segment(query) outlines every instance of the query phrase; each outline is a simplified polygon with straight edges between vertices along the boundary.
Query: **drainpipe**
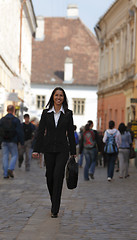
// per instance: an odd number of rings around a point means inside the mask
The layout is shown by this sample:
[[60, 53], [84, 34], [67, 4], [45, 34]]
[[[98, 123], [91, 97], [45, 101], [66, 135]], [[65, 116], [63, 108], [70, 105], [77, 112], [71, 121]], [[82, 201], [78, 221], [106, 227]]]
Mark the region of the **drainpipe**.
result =
[[136, 54], [136, 8], [134, 11], [134, 45], [133, 56], [133, 60], [135, 60]]
[[[136, 19], [137, 21], [136, 16], [136, 9], [134, 9], [134, 36], [133, 45], [134, 43], [133, 48], [133, 62], [134, 60], [137, 65], [136, 60]], [[134, 113], [134, 121], [137, 115], [137, 106], [135, 106]], [[136, 92], [135, 87], [136, 89], [135, 85], [136, 85], [134, 82], [134, 93], [133, 94], [135, 98]], [[137, 67], [135, 65], [135, 77], [136, 75], [136, 71]]]
[[21, 4], [20, 15], [20, 38], [19, 53], [19, 74], [21, 74], [21, 59], [22, 45], [22, 23], [23, 11], [23, 7], [26, 2], [26, 0], [23, 0]]

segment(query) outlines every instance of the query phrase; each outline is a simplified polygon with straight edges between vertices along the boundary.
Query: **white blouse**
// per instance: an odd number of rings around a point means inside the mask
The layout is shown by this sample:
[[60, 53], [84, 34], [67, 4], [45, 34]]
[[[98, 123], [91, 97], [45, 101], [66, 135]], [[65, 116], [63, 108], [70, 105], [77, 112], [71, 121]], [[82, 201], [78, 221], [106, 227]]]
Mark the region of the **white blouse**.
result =
[[62, 105], [59, 111], [60, 112], [56, 112], [54, 106], [48, 111], [48, 113], [53, 112], [54, 112], [54, 116], [55, 126], [57, 127], [58, 122], [61, 112], [64, 114], [65, 114], [63, 106]]

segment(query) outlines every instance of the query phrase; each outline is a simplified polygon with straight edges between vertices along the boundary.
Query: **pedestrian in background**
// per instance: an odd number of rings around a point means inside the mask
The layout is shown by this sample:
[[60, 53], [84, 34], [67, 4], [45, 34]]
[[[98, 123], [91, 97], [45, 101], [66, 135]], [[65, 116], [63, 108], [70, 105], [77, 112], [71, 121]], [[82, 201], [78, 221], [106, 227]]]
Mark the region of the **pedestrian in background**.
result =
[[132, 124], [133, 123], [129, 122], [128, 121], [127, 128], [126, 130], [130, 132], [132, 141], [133, 144], [134, 138], [134, 132], [132, 130]]
[[103, 134], [100, 130], [98, 133], [99, 149], [97, 161], [97, 166], [100, 166], [98, 165], [105, 167], [106, 165], [104, 153], [104, 146], [105, 144], [103, 142]]
[[119, 147], [119, 152], [118, 156], [119, 160], [119, 169], [120, 173], [119, 178], [123, 179], [125, 176], [125, 178], [129, 177], [128, 169], [129, 163], [130, 150], [132, 146], [132, 142], [131, 135], [129, 131], [128, 132], [124, 123], [120, 123], [118, 130], [120, 131], [121, 135], [121, 143]]
[[[78, 159], [78, 163], [80, 168], [82, 168], [83, 161], [83, 157], [84, 157], [83, 151], [79, 154]], [[79, 136], [79, 147], [81, 144], [81, 142], [84, 129], [84, 127], [83, 125], [80, 129]]]
[[19, 153], [19, 160], [18, 158], [19, 163], [19, 167], [20, 169], [24, 160], [24, 154], [25, 156], [25, 169], [26, 171], [30, 171], [30, 167], [31, 155], [32, 142], [34, 135], [35, 129], [36, 129], [34, 125], [30, 122], [30, 118], [29, 114], [25, 114], [24, 116], [24, 120], [25, 120], [22, 124], [22, 126], [24, 134], [24, 146], [19, 145], [18, 149]]
[[74, 127], [74, 133], [76, 146], [76, 154], [78, 158], [79, 150], [79, 137], [77, 131], [77, 126], [76, 125], [72, 126]]
[[94, 125], [92, 120], [88, 120], [88, 122], [90, 130], [92, 130], [94, 134], [95, 138], [95, 143], [94, 148], [92, 152], [92, 160], [91, 165], [89, 169], [89, 175], [91, 179], [94, 179], [94, 175], [95, 169], [97, 163], [98, 157], [98, 152], [100, 152], [101, 143], [100, 140], [99, 136], [97, 131], [93, 129], [93, 127]]
[[115, 162], [118, 154], [118, 149], [121, 143], [121, 135], [119, 131], [115, 128], [115, 123], [112, 119], [110, 122], [109, 120], [109, 129], [106, 130], [104, 134], [103, 141], [105, 143], [107, 163], [107, 173], [108, 181], [111, 181], [113, 177], [114, 173]]
[[65, 170], [65, 167], [69, 157], [69, 151], [71, 156], [76, 156], [76, 146], [74, 133], [73, 122], [72, 111], [68, 109], [68, 104], [66, 94], [62, 88], [58, 87], [53, 90], [50, 98], [45, 110], [43, 111], [39, 125], [39, 127], [35, 145], [34, 148], [33, 157], [38, 158], [41, 151], [41, 147], [43, 146], [44, 155], [46, 168], [46, 172], [47, 184], [50, 196], [51, 202], [51, 218], [57, 218], [60, 207], [62, 189]]
[[94, 169], [92, 166], [92, 168], [93, 172], [95, 169], [96, 159], [97, 155], [96, 140], [94, 131], [90, 128], [90, 124], [86, 124], [84, 128], [84, 130], [80, 144], [80, 154], [81, 154], [83, 150], [83, 153], [85, 157], [84, 175], [84, 180], [87, 181], [89, 180], [89, 176], [93, 179], [94, 174], [92, 177], [90, 172], [89, 174], [89, 170], [92, 163], [93, 162]]
[[[9, 105], [8, 104], [7, 109], [8, 114], [2, 118], [1, 117], [0, 124], [0, 136], [2, 144], [2, 159], [3, 163], [4, 177], [5, 179], [10, 177], [13, 178], [14, 178], [14, 176], [13, 172], [15, 168], [16, 162], [18, 158], [18, 150], [17, 145], [19, 141], [22, 146], [24, 145], [24, 140], [22, 127], [20, 121], [17, 117], [13, 116], [15, 115], [15, 108], [13, 105]], [[11, 155], [10, 162], [9, 159], [9, 155]]]
[[[35, 124], [36, 129], [34, 133], [34, 135], [31, 146], [31, 156], [33, 152], [33, 151], [37, 136], [38, 132], [39, 122], [37, 121], [33, 121], [34, 126]], [[43, 165], [43, 153], [42, 151], [39, 155], [39, 158], [36, 160], [38, 160], [38, 164], [40, 167], [41, 169]]]

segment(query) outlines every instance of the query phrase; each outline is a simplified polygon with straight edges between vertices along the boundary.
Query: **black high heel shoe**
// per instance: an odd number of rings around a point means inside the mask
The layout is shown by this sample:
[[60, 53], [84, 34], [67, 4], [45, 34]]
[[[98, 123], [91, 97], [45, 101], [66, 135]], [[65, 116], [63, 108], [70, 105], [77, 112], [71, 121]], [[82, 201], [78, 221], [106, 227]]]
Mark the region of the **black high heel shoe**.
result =
[[51, 213], [51, 218], [58, 218], [58, 214]]

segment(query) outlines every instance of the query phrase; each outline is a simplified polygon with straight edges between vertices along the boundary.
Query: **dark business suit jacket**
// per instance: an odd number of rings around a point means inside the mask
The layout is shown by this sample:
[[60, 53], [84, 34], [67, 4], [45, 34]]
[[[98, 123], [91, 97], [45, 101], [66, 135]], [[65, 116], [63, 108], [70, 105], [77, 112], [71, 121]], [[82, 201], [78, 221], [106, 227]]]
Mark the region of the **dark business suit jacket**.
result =
[[75, 155], [76, 153], [76, 147], [74, 133], [73, 122], [72, 111], [68, 109], [64, 115], [61, 111], [60, 119], [59, 117], [57, 128], [55, 125], [54, 116], [54, 112], [49, 112], [48, 114], [48, 109], [43, 110], [43, 111], [39, 125], [38, 132], [36, 140], [33, 151], [38, 153], [43, 152], [58, 152], [69, 151], [71, 155]]

